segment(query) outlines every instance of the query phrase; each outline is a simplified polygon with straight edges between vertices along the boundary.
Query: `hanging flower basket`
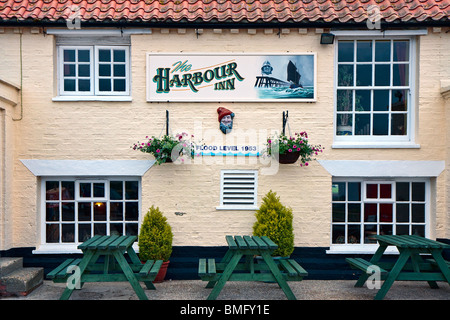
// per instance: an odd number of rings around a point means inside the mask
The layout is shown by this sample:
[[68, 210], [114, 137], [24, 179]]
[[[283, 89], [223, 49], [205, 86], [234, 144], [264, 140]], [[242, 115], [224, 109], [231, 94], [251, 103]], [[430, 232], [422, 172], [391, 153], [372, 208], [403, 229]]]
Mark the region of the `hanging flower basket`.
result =
[[300, 166], [308, 166], [308, 161], [315, 159], [312, 157], [317, 156], [319, 152], [323, 152], [323, 147], [320, 145], [313, 145], [308, 142], [308, 136], [306, 132], [301, 132], [289, 137], [281, 135], [268, 138], [265, 153], [269, 155], [278, 154], [279, 163], [286, 164], [291, 164], [296, 162], [300, 157]]
[[[150, 139], [147, 135], [146, 139], [149, 139], [145, 142], [138, 142], [130, 147], [134, 150], [138, 150], [145, 153], [149, 153], [153, 155], [157, 163], [158, 164], [175, 162], [178, 158], [184, 155], [189, 156], [192, 158], [194, 157], [195, 145], [192, 141], [185, 139], [189, 135], [184, 132], [173, 137], [169, 135], [165, 135], [160, 138], [153, 136]], [[183, 157], [181, 160], [184, 161]]]

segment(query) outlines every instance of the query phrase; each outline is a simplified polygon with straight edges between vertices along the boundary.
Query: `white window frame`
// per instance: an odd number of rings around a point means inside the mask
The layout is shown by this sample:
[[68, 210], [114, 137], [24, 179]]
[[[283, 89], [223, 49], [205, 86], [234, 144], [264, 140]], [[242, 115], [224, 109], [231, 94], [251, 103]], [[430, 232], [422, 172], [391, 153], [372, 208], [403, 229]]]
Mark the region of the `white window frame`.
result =
[[[257, 202], [257, 198], [258, 176], [258, 170], [221, 170], [220, 183], [220, 205], [215, 210], [258, 210]], [[238, 204], [231, 204], [233, 205], [227, 204], [224, 200], [224, 179], [227, 174], [240, 174], [247, 175], [245, 174], [253, 175], [254, 177], [253, 199], [251, 204], [240, 205]]]
[[[139, 233], [142, 216], [142, 209], [141, 205], [142, 197], [142, 183], [140, 177], [127, 176], [101, 177], [98, 178], [90, 177], [52, 176], [49, 177], [42, 177], [40, 185], [40, 196], [39, 200], [40, 216], [40, 237], [39, 246], [32, 252], [38, 254], [77, 253], [81, 252], [77, 247], [80, 243], [78, 240], [78, 232], [77, 227], [80, 222], [77, 214], [78, 210], [76, 204], [80, 202], [93, 202], [97, 201], [106, 202], [106, 211], [107, 213], [106, 220], [101, 222], [106, 224], [107, 234], [110, 234], [110, 223], [126, 223], [125, 214], [122, 221], [110, 221], [110, 204], [114, 202], [137, 202], [138, 206], [138, 219], [137, 221]], [[67, 223], [75, 223], [75, 229], [74, 242], [63, 243], [61, 237], [58, 243], [46, 243], [46, 181], [74, 181], [74, 200], [65, 200], [59, 199], [58, 202], [75, 202], [75, 216], [74, 220]], [[134, 181], [138, 182], [138, 200], [131, 199], [112, 200], [109, 193], [111, 181]], [[86, 197], [82, 198], [79, 194], [79, 184], [84, 182], [91, 183], [105, 183], [105, 197], [100, 197]], [[94, 217], [88, 221], [83, 221], [80, 223], [87, 223], [91, 224], [95, 223]], [[60, 216], [59, 225], [63, 223]], [[137, 246], [135, 242], [135, 247]]]
[[[374, 34], [366, 35], [363, 34], [351, 36], [345, 34], [336, 36], [335, 44], [334, 79], [334, 89], [333, 94], [334, 98], [333, 139], [333, 148], [419, 148], [420, 146], [415, 143], [416, 119], [416, 78], [417, 70], [416, 37], [411, 35], [394, 35]], [[338, 87], [338, 41], [347, 40], [353, 41], [364, 40], [409, 40], [409, 86], [374, 86], [374, 79], [372, 79], [372, 86], [362, 87], [355, 86], [343, 87]], [[407, 125], [407, 134], [403, 136], [397, 135], [384, 136], [362, 135], [357, 135], [345, 136], [337, 135], [337, 88], [342, 89], [359, 90], [357, 89], [368, 90], [384, 90], [401, 89], [409, 90], [408, 98]], [[388, 62], [392, 69], [393, 58], [391, 53], [391, 61]], [[373, 67], [378, 62], [370, 62]], [[356, 73], [356, 68], [354, 68], [354, 77]], [[374, 114], [372, 109], [369, 114]], [[356, 66], [356, 61], [352, 65]], [[391, 45], [391, 52], [393, 50]], [[381, 62], [379, 64], [386, 64]]]
[[[395, 183], [400, 182], [410, 182], [408, 183], [418, 182], [425, 183], [425, 220], [424, 225], [425, 237], [430, 237], [431, 229], [431, 182], [429, 178], [417, 178], [413, 177], [409, 178], [357, 178], [333, 177], [333, 183], [342, 182], [357, 182], [361, 183], [361, 198], [360, 202], [362, 207], [367, 203], [393, 203], [393, 233], [395, 233], [396, 217], [396, 192]], [[333, 227], [332, 215], [331, 213], [330, 228], [330, 248], [326, 253], [344, 253], [363, 254], [374, 253], [378, 248], [378, 243], [370, 244], [338, 244], [332, 243], [333, 239], [332, 237]], [[384, 184], [392, 184], [392, 190], [391, 199], [377, 199], [367, 198], [366, 193], [366, 185], [371, 183]], [[388, 247], [386, 251], [388, 253], [398, 253], [398, 250], [394, 247]], [[348, 202], [354, 202], [347, 199], [339, 203], [347, 205]], [[361, 221], [353, 224], [359, 224], [362, 228], [364, 225], [364, 221]], [[342, 223], [342, 225], [348, 226], [348, 221]], [[376, 224], [378, 229], [379, 224], [384, 224], [379, 221]], [[363, 208], [361, 209], [361, 214], [363, 219]], [[407, 203], [413, 203], [412, 198]], [[411, 220], [408, 225], [414, 224]]]
[[[103, 100], [107, 99], [116, 100], [130, 100], [130, 87], [131, 82], [130, 79], [131, 75], [130, 68], [130, 45], [82, 45], [78, 46], [74, 45], [59, 45], [57, 50], [58, 54], [58, 68], [57, 72], [58, 90], [58, 97], [54, 98], [53, 101], [87, 100]], [[98, 54], [99, 49], [125, 49], [125, 91], [109, 91], [107, 92], [99, 91], [99, 78], [98, 71], [99, 67]], [[84, 91], [64, 91], [64, 57], [63, 53], [65, 49], [74, 50], [80, 49], [85, 50], [90, 50], [90, 76], [91, 84], [90, 91], [82, 92]], [[76, 61], [76, 65], [78, 65], [78, 61]]]

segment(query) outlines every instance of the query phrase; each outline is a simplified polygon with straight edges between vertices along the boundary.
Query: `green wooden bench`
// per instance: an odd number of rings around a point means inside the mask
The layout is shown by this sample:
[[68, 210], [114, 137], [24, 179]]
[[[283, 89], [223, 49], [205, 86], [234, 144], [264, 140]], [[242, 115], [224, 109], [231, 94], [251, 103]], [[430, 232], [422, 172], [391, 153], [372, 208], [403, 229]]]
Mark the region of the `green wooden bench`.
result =
[[[68, 259], [63, 262], [53, 270], [47, 274], [47, 277], [57, 283], [68, 283], [60, 299], [65, 300], [69, 298], [75, 288], [69, 285], [68, 281], [70, 276], [79, 277], [80, 288], [87, 282], [105, 282], [128, 281], [131, 285], [138, 296], [142, 300], [148, 299], [139, 282], [143, 281], [148, 289], [155, 289], [153, 282], [163, 262], [162, 260], [150, 260], [142, 264], [132, 247], [137, 238], [136, 236], [94, 236], [77, 247], [83, 251], [83, 258], [79, 259]], [[128, 256], [130, 263], [125, 257], [125, 252]]]
[[388, 271], [387, 271], [379, 266], [378, 265], [374, 265], [373, 263], [362, 258], [346, 258], [346, 262], [350, 264], [354, 269], [358, 269], [361, 270], [367, 274], [373, 274], [374, 268], [375, 267], [377, 268], [381, 275], [385, 275]]
[[[278, 247], [272, 240], [267, 237], [245, 236], [225, 236], [229, 249], [220, 262], [216, 262], [215, 259], [209, 258], [210, 259], [203, 258], [199, 259], [198, 272], [199, 277], [204, 281], [208, 281], [207, 288], [213, 288], [207, 300], [215, 300], [227, 281], [252, 281], [277, 282], [288, 298], [292, 300], [296, 299], [286, 281], [300, 281], [309, 274], [298, 262], [292, 259], [280, 259], [277, 264], [271, 255]], [[255, 256], [262, 257], [256, 262]]]

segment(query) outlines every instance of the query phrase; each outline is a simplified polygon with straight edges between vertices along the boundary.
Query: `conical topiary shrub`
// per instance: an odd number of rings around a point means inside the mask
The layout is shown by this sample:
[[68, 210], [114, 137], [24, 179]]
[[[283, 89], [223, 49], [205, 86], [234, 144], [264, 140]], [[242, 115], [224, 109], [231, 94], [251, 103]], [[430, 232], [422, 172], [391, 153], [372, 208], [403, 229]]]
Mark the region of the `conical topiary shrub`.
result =
[[152, 206], [146, 214], [140, 229], [138, 244], [139, 246], [139, 256], [142, 261], [153, 260], [161, 260], [168, 261], [172, 252], [172, 244], [173, 236], [171, 228], [167, 221], [167, 219], [157, 207]]
[[286, 257], [291, 255], [294, 249], [293, 218], [292, 209], [284, 206], [280, 201], [280, 199], [275, 192], [274, 193], [271, 189], [263, 199], [263, 203], [257, 211], [255, 215], [257, 220], [253, 227], [253, 236], [267, 236], [278, 245], [278, 249], [273, 252], [273, 256], [277, 256]]

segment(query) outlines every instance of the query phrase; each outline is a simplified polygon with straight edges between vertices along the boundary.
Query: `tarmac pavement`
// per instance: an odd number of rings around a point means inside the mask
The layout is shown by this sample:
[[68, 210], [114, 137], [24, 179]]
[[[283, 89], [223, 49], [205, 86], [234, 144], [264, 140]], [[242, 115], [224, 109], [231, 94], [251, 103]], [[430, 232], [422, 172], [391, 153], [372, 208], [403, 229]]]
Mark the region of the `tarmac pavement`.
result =
[[[369, 289], [366, 285], [360, 288], [353, 287], [357, 280], [305, 280], [298, 282], [287, 282], [298, 300], [373, 300], [378, 289]], [[166, 280], [161, 283], [155, 283], [156, 290], [144, 289], [149, 300], [206, 300], [211, 290], [205, 288], [206, 282], [199, 280]], [[288, 300], [276, 283], [254, 282], [227, 282], [216, 300]], [[438, 282], [439, 289], [433, 289], [424, 281], [395, 281], [383, 300], [450, 300], [450, 286], [444, 282]], [[115, 283], [86, 283], [81, 290], [75, 290], [69, 300], [139, 300], [129, 282], [117, 282]], [[0, 297], [0, 300], [58, 300], [64, 289], [65, 284], [44, 280], [43, 284], [38, 287], [26, 296]]]

